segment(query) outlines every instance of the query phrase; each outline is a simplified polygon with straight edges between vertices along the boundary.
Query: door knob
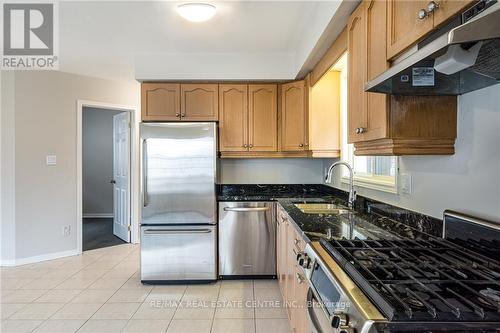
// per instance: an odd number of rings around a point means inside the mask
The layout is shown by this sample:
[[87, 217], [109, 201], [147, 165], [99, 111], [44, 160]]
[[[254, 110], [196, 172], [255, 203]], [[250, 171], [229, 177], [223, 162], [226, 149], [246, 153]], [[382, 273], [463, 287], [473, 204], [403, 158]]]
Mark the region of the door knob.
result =
[[113, 178], [112, 180], [110, 180], [111, 185], [112, 184], [116, 184], [116, 182]]

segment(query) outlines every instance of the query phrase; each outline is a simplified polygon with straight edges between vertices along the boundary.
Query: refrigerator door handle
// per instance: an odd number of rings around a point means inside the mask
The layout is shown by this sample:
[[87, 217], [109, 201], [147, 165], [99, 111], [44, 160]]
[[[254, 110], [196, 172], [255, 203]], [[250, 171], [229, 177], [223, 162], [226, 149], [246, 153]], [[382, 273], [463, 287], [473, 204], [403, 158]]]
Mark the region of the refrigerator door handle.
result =
[[145, 231], [144, 229], [144, 234], [149, 234], [151, 235], [156, 234], [160, 235], [169, 234], [203, 234], [210, 233], [213, 231], [209, 229], [177, 229], [173, 230], [157, 229], [146, 229]]
[[143, 141], [143, 162], [142, 160], [143, 166], [143, 206], [146, 207], [148, 206], [148, 198], [147, 189], [148, 191], [147, 184], [147, 141], [145, 138]]
[[263, 211], [267, 211], [271, 208], [269, 207], [224, 207], [224, 211], [239, 212], [246, 212]]

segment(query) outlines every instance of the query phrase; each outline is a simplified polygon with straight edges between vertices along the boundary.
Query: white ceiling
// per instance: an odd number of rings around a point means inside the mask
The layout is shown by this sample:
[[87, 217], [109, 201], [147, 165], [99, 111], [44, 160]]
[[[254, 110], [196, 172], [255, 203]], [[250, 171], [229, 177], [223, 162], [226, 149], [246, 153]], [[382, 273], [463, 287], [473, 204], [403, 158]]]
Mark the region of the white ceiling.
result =
[[122, 80], [145, 79], [273, 79], [293, 79], [297, 74], [332, 18], [340, 2], [336, 1], [206, 1], [217, 6], [217, 14], [212, 20], [202, 23], [191, 23], [178, 16], [174, 8], [181, 2], [165, 1], [150, 2], [114, 1], [68, 1], [59, 3], [59, 24], [60, 70], [91, 76]]

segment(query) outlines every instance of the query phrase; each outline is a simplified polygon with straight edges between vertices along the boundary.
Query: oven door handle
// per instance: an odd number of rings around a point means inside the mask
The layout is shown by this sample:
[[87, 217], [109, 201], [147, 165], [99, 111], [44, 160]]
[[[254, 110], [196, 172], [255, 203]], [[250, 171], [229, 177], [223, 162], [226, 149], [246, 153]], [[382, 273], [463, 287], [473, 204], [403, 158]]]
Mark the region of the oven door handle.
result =
[[313, 333], [322, 333], [322, 331], [318, 322], [318, 320], [315, 313], [314, 312], [313, 305], [314, 307], [313, 293], [311, 288], [309, 288], [307, 294], [307, 312], [309, 320], [313, 327], [311, 328], [314, 330]]

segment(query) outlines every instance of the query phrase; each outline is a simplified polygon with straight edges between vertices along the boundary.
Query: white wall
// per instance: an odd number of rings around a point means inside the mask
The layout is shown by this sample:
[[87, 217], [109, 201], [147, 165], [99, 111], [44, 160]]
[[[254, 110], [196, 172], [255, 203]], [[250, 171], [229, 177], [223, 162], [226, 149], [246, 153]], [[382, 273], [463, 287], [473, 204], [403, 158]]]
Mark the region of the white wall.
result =
[[108, 110], [88, 107], [84, 107], [82, 114], [82, 168], [83, 216], [108, 216], [113, 214], [113, 185], [109, 182], [113, 177], [113, 116], [123, 111]]
[[[458, 122], [458, 136], [455, 147], [455, 156], [408, 156], [399, 158], [400, 175], [404, 173], [412, 174], [412, 195], [405, 194], [395, 195], [367, 189], [358, 188], [358, 193], [371, 198], [389, 203], [439, 218], [445, 209], [452, 209], [500, 222], [500, 85], [490, 87], [463, 95], [459, 97]], [[337, 169], [334, 180], [334, 186], [339, 187], [339, 171]], [[325, 167], [332, 161], [325, 161]]]
[[[73, 253], [77, 251], [76, 231], [77, 227], [76, 177], [77, 173], [76, 156], [77, 113], [76, 108], [78, 99], [135, 106], [139, 105], [139, 85], [135, 83], [123, 83], [52, 71], [17, 71], [7, 87], [2, 86], [2, 98], [6, 89], [13, 91], [15, 107], [10, 109], [15, 111], [14, 131], [16, 137], [5, 144], [2, 139], [2, 166], [4, 166], [3, 154], [14, 148], [15, 162], [15, 193], [2, 182], [2, 197], [5, 190], [8, 196], [15, 196], [14, 212], [10, 212], [11, 220], [6, 223], [15, 223], [15, 254], [2, 252], [2, 260], [14, 257], [17, 263], [33, 261], [44, 258]], [[45, 157], [48, 153], [57, 155], [57, 166], [45, 166]], [[62, 235], [62, 226], [70, 226], [71, 234], [68, 238]], [[2, 244], [9, 239], [2, 232]], [[5, 178], [2, 172], [2, 180], [14, 176], [13, 171]], [[6, 125], [2, 120], [2, 136]], [[4, 110], [2, 106], [2, 118], [4, 118]], [[2, 205], [2, 216], [5, 209]]]
[[289, 158], [285, 159], [220, 159], [218, 167], [219, 175], [218, 182], [228, 184], [284, 184], [319, 183], [323, 182], [322, 164], [322, 159], [298, 159]]

